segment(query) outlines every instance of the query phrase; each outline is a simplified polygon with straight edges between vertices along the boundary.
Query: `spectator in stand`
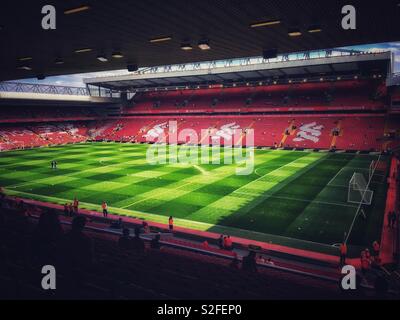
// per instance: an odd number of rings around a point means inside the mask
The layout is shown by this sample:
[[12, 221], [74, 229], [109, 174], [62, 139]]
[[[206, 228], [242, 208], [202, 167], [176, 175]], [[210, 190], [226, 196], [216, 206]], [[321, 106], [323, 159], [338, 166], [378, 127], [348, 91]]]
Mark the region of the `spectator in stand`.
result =
[[225, 237], [224, 240], [224, 248], [227, 250], [233, 250], [233, 244], [231, 239], [229, 235]]
[[174, 223], [173, 218], [174, 217], [170, 216], [168, 221], [169, 225], [169, 229], [171, 233], [173, 231]]
[[69, 216], [72, 217], [74, 216], [74, 212], [73, 203], [69, 203]]
[[367, 247], [365, 250], [365, 256], [370, 262], [371, 258], [371, 254], [369, 249]]
[[340, 249], [339, 247], [340, 253], [340, 266], [344, 266], [346, 264], [347, 250], [348, 252], [347, 244], [344, 242], [340, 244]]
[[254, 251], [250, 251], [248, 255], [247, 256], [243, 258], [242, 265], [242, 270], [249, 272], [257, 272], [256, 259], [256, 254]]
[[140, 237], [140, 229], [141, 228], [137, 227], [135, 229], [135, 236], [132, 240], [133, 248], [134, 251], [139, 254], [143, 254], [145, 251], [145, 246], [144, 242]]
[[218, 240], [218, 245], [221, 250], [224, 249], [224, 235], [220, 235], [219, 239]]
[[63, 261], [63, 265], [73, 274], [76, 269], [80, 270], [89, 268], [93, 262], [93, 246], [91, 238], [84, 234], [83, 230], [84, 230], [86, 223], [86, 218], [82, 216], [78, 216], [73, 219], [72, 223], [72, 227], [70, 231], [63, 237], [60, 254]]
[[368, 257], [367, 259], [367, 255], [366, 251], [362, 251], [361, 254], [361, 268], [363, 276], [365, 276], [369, 270], [370, 268], [370, 260]]
[[106, 202], [104, 200], [102, 203], [102, 209], [103, 215], [106, 219], [108, 215], [108, 206]]
[[39, 221], [33, 233], [32, 240], [32, 252], [34, 260], [39, 263], [43, 264], [50, 264], [55, 262], [56, 258], [57, 249], [63, 234], [63, 230], [60, 223], [58, 216], [55, 211], [51, 210], [45, 212], [40, 215]]
[[23, 200], [20, 200], [17, 204], [17, 205], [16, 209], [20, 211], [24, 211], [25, 209], [25, 204]]
[[78, 214], [79, 206], [79, 201], [75, 196], [73, 204], [74, 213], [77, 214]]
[[64, 206], [64, 214], [65, 216], [69, 216], [69, 207], [68, 203], [65, 203]]
[[160, 234], [158, 234], [151, 240], [150, 247], [153, 249], [159, 249], [161, 248], [160, 241], [161, 237]]
[[123, 227], [123, 222], [121, 217], [116, 221], [112, 221], [111, 225], [110, 227], [114, 229], [122, 229]]
[[234, 269], [238, 270], [240, 265], [240, 261], [236, 255], [230, 264], [230, 267]]
[[132, 239], [130, 236], [130, 231], [128, 228], [124, 228], [122, 232], [122, 236], [119, 238], [118, 243], [120, 249], [122, 250], [129, 251], [133, 249], [133, 244]]
[[375, 259], [379, 257], [380, 251], [380, 243], [379, 245], [378, 241], [374, 241], [372, 245], [373, 249], [373, 255]]
[[142, 225], [143, 233], [147, 234], [150, 233], [150, 229], [148, 223], [145, 221], [143, 221]]

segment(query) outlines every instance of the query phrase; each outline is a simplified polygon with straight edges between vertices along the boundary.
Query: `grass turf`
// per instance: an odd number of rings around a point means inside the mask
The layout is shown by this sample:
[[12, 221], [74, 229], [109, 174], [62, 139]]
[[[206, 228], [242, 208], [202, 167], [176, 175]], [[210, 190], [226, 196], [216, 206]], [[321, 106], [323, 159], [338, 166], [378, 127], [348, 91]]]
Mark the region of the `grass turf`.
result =
[[[169, 215], [174, 216], [176, 225], [190, 228], [234, 235], [241, 237], [329, 253], [337, 252], [331, 245], [342, 242], [344, 233], [348, 232], [358, 206], [347, 202], [347, 188], [349, 180], [355, 171], [364, 173], [367, 178], [369, 165], [378, 156], [290, 151], [255, 150], [255, 170], [250, 176], [236, 176], [237, 165], [209, 164], [201, 165], [165, 164], [149, 165], [146, 160], [147, 145], [108, 143], [93, 143], [62, 146], [0, 153], [0, 184], [9, 194], [56, 203], [65, 203], [77, 196], [81, 202], [81, 207], [100, 210], [101, 201], [106, 200], [112, 213], [166, 223]], [[367, 220], [357, 218], [349, 240], [350, 245], [357, 249], [364, 246], [370, 246], [373, 241], [380, 238], [386, 194], [385, 171], [378, 171], [371, 186], [375, 192], [373, 204], [365, 208]], [[49, 163], [53, 159], [58, 161], [58, 170], [52, 170]], [[224, 158], [223, 152], [219, 157]]]

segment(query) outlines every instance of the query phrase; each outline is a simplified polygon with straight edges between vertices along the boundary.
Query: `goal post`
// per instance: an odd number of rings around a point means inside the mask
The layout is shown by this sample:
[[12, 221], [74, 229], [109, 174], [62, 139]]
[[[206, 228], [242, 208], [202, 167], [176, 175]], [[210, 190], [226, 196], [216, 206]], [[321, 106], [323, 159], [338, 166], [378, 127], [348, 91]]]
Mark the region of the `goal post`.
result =
[[355, 172], [349, 182], [348, 193], [348, 202], [358, 204], [357, 208], [354, 215], [353, 220], [350, 226], [344, 241], [346, 243], [348, 243], [350, 236], [352, 232], [357, 219], [361, 215], [365, 221], [367, 216], [363, 206], [366, 205], [371, 205], [373, 197], [374, 192], [370, 188], [371, 183], [375, 175], [375, 173], [380, 162], [382, 155], [379, 155], [378, 159], [370, 164], [369, 171], [369, 179], [367, 183], [364, 176], [364, 175], [360, 173]]
[[370, 165], [369, 168], [369, 180], [372, 180], [373, 174], [374, 176], [375, 168], [375, 161], [373, 160]]
[[373, 191], [369, 189], [369, 184], [367, 183], [363, 174], [355, 172], [350, 180], [348, 190], [348, 202], [351, 203], [360, 204], [371, 205], [373, 196]]

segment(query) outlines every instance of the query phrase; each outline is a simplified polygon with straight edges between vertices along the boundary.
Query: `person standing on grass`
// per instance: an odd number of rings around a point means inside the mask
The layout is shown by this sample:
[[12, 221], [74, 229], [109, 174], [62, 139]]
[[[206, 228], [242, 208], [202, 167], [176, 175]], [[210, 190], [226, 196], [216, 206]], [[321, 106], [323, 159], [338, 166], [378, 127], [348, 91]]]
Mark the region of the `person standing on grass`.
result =
[[74, 209], [74, 213], [77, 214], [78, 214], [79, 205], [79, 201], [75, 196], [73, 204]]
[[104, 200], [102, 203], [102, 207], [103, 215], [106, 219], [108, 215], [108, 206], [106, 202]]
[[172, 233], [173, 230], [174, 224], [173, 218], [174, 217], [170, 216], [168, 221], [169, 225], [169, 229]]
[[346, 264], [347, 250], [348, 252], [347, 244], [344, 242], [340, 244], [340, 249], [339, 247], [340, 253], [340, 265], [343, 266]]

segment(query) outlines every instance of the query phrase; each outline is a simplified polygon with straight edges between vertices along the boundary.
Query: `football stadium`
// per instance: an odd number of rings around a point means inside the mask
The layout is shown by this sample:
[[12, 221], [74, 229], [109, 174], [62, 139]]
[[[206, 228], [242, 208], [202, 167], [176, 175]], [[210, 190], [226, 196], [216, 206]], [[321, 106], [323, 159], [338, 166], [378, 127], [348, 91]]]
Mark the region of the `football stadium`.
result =
[[[299, 1], [191, 1], [184, 4], [179, 1], [114, 2], [103, 0], [90, 3], [54, 1], [50, 4], [31, 0], [21, 14], [17, 2], [8, 1], [7, 10], [0, 12], [0, 36], [7, 44], [0, 54], [0, 242], [0, 299], [40, 300], [157, 300], [382, 299], [397, 300], [400, 295], [399, 249], [400, 87], [400, 34], [394, 24], [400, 17], [398, 1], [388, 1], [377, 8], [364, 1], [332, 2], [329, 13], [320, 1], [307, 1], [303, 8]], [[376, 27], [370, 26], [369, 17], [375, 13]], [[175, 313], [166, 307], [158, 315]]]

